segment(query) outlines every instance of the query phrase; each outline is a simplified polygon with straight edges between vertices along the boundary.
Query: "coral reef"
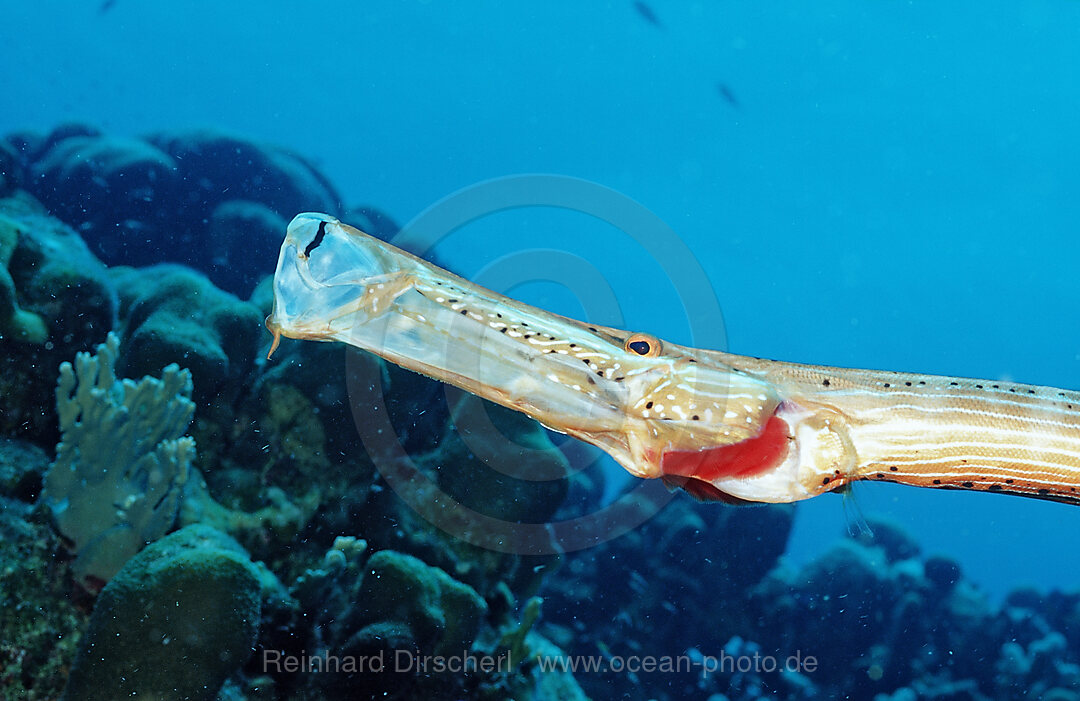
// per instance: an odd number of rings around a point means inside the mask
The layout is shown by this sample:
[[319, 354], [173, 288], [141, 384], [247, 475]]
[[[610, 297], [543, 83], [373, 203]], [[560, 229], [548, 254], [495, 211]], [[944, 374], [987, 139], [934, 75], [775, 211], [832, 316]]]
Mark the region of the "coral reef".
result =
[[[990, 603], [949, 557], [925, 553], [897, 524], [871, 522], [872, 530], [839, 541], [816, 560], [796, 568], [783, 556], [795, 511], [790, 507], [735, 508], [674, 497], [659, 511], [661, 491], [617, 493], [596, 469], [576, 474], [543, 428], [517, 414], [451, 391], [419, 375], [336, 345], [284, 341], [271, 362], [263, 359], [269, 341], [260, 324], [270, 305], [269, 274], [286, 220], [298, 210], [343, 211], [336, 190], [303, 157], [208, 130], [120, 139], [85, 126], [68, 124], [47, 134], [15, 133], [0, 141], [0, 482], [0, 688], [11, 698], [66, 698], [342, 699], [359, 697], [457, 699], [705, 698], [722, 701], [762, 698], [971, 699], [1080, 699], [1080, 592], [1015, 591], [1001, 604]], [[556, 535], [515, 542], [513, 528], [555, 523], [600, 510], [615, 496], [639, 527], [607, 541], [599, 524], [595, 548], [560, 554]], [[346, 217], [388, 237], [398, 226], [374, 207], [352, 207]], [[476, 659], [463, 674], [436, 670], [435, 659]], [[98, 353], [65, 365], [54, 393], [55, 367], [102, 342]], [[511, 536], [487, 528], [478, 517], [508, 525]], [[353, 660], [353, 669], [326, 668], [332, 658]]]
[[[341, 212], [341, 198], [327, 178], [302, 156], [278, 147], [256, 144], [249, 140], [215, 130], [205, 129], [152, 134], [146, 139], [182, 165], [177, 175], [197, 186], [184, 193], [180, 208], [192, 206], [206, 207], [211, 211], [225, 201], [240, 200], [265, 204], [282, 216], [289, 218], [301, 211]], [[230, 187], [222, 188], [217, 185], [226, 179]], [[281, 243], [275, 240], [273, 250]]]
[[0, 438], [0, 494], [29, 502], [40, 490], [41, 482], [50, 462], [44, 450], [34, 444], [17, 439]]
[[205, 277], [183, 266], [164, 264], [139, 269], [120, 267], [110, 269], [110, 278], [119, 291], [120, 331], [124, 341], [119, 362], [123, 373], [134, 376], [155, 372], [166, 364], [181, 361], [191, 374], [195, 389], [194, 399], [201, 406], [212, 407], [232, 404], [253, 367], [259, 345], [262, 340], [262, 317], [255, 306], [217, 288]]
[[[69, 223], [76, 223], [95, 254], [109, 263], [123, 262], [143, 265], [154, 262], [157, 236], [162, 230], [166, 215], [155, 206], [155, 202], [174, 199], [178, 184], [177, 161], [154, 146], [139, 139], [104, 135], [91, 128], [72, 125], [49, 135], [40, 157], [30, 165], [33, 192], [56, 216]], [[186, 247], [191, 243], [182, 235], [175, 245]], [[116, 236], [118, 228], [124, 235]]]
[[75, 647], [86, 621], [86, 614], [69, 595], [71, 588], [69, 570], [55, 555], [61, 546], [57, 537], [44, 519], [36, 517], [28, 503], [10, 498], [0, 487], [0, 632], [0, 692], [4, 698], [32, 701], [49, 701], [59, 697], [75, 653]]
[[334, 563], [331, 556], [341, 545], [327, 553], [328, 570], [309, 572], [298, 587], [298, 597], [315, 622], [309, 650], [317, 656], [328, 651], [345, 658], [380, 660], [380, 670], [362, 669], [337, 671], [309, 680], [323, 693], [337, 694], [358, 680], [373, 692], [383, 691], [395, 698], [431, 697], [448, 679], [432, 682], [394, 662], [396, 655], [414, 658], [424, 655], [460, 655], [471, 648], [488, 606], [473, 589], [453, 579], [445, 572], [408, 555], [388, 550], [378, 551], [365, 561], [363, 569]]
[[[797, 570], [772, 557], [769, 572], [747, 579], [748, 589], [728, 589], [729, 577], [708, 576], [713, 557], [737, 566], [741, 561], [714, 547], [704, 561], [651, 553], [638, 566], [650, 575], [623, 574], [633, 597], [614, 596], [626, 609], [613, 617], [605, 610], [596, 615], [591, 604], [583, 621], [580, 607], [549, 595], [546, 618], [556, 640], [600, 664], [602, 673], [580, 676], [584, 689], [599, 698], [614, 688], [626, 698], [673, 698], [689, 695], [748, 700], [768, 695], [791, 699], [866, 698], [878, 701], [951, 698], [1016, 699], [1019, 690], [1036, 698], [1075, 699], [1078, 677], [1076, 627], [1080, 593], [1045, 596], [1032, 592], [1015, 592], [1000, 609], [992, 606], [962, 575], [955, 563], [938, 555], [924, 559], [915, 543], [895, 524], [871, 521], [872, 533], [841, 541], [820, 557]], [[614, 673], [602, 661], [652, 653], [677, 655], [688, 664], [684, 673], [661, 675]], [[593, 603], [604, 600], [594, 567], [608, 558], [570, 557], [566, 568], [572, 571], [578, 587], [569, 590]], [[677, 501], [655, 519], [663, 524], [685, 509]], [[760, 509], [727, 510], [735, 520]], [[716, 592], [696, 591], [693, 584], [705, 582]], [[670, 619], [676, 619], [676, 632], [667, 633]], [[564, 589], [557, 580], [551, 584], [558, 593]], [[602, 546], [601, 551], [617, 548], [616, 543]], [[775, 668], [761, 663], [770, 658]]]
[[51, 371], [86, 347], [101, 342], [116, 323], [117, 300], [104, 266], [93, 256], [77, 233], [47, 214], [38, 202], [22, 191], [0, 199], [0, 394], [5, 400], [4, 412], [0, 412], [0, 434], [18, 436], [46, 445], [57, 441], [56, 417], [52, 389], [55, 379]]
[[211, 281], [219, 287], [238, 293], [250, 293], [261, 279], [275, 267], [277, 242], [288, 223], [288, 219], [264, 203], [244, 200], [227, 200], [216, 206], [211, 213], [207, 236], [215, 247], [208, 274]]
[[481, 618], [486, 612], [486, 604], [473, 589], [455, 580], [438, 568], [430, 567], [414, 557], [392, 551], [379, 551], [368, 560], [366, 573], [358, 593], [358, 600], [363, 603], [354, 622], [346, 617], [346, 624], [356, 623], [361, 640], [365, 637], [366, 622], [380, 621], [400, 625], [423, 649], [429, 649], [436, 655], [453, 654], [469, 647], [477, 634]]
[[[246, 297], [260, 278], [272, 272], [284, 223], [299, 211], [342, 212], [340, 198], [329, 181], [301, 156], [210, 129], [156, 134], [143, 138], [111, 137], [88, 125], [67, 124], [46, 135], [30, 132], [10, 135], [0, 158], [0, 169], [13, 174], [0, 180], [0, 193], [17, 180], [63, 221], [78, 227], [94, 254], [110, 265], [145, 266], [169, 261], [183, 263], [208, 275], [215, 285]], [[168, 239], [167, 248], [158, 242]]]
[[0, 337], [9, 337], [17, 340], [40, 345], [44, 343], [48, 335], [46, 323], [39, 314], [20, 309], [14, 281], [7, 269], [17, 246], [19, 230], [17, 222], [0, 215]]
[[[572, 675], [555, 671], [541, 673], [536, 664], [527, 664], [529, 656], [559, 656], [563, 652], [531, 629], [539, 616], [540, 599], [529, 600], [518, 623], [508, 618], [512, 606], [495, 613], [473, 588], [412, 556], [385, 549], [363, 558], [367, 544], [354, 538], [339, 538], [326, 554], [321, 567], [310, 570], [298, 579], [294, 592], [312, 622], [312, 635], [302, 653], [316, 665], [333, 665], [302, 679], [279, 677], [282, 688], [303, 688], [304, 698], [346, 698], [360, 689], [374, 697], [397, 699], [455, 699], [460, 698], [585, 699]], [[339, 660], [353, 661], [353, 668], [343, 667]]]
[[[737, 635], [753, 641], [760, 618], [747, 604], [747, 592], [777, 565], [785, 547], [794, 512], [790, 506], [734, 508], [676, 498], [650, 519], [620, 538], [602, 543], [592, 550], [567, 555], [562, 571], [545, 583], [545, 617], [553, 640], [573, 655], [605, 661], [613, 656], [688, 655], [692, 647], [713, 655]], [[637, 699], [642, 682], [632, 674], [586, 674], [579, 679], [588, 695], [598, 697], [618, 694]], [[664, 682], [671, 689], [663, 694], [657, 688], [649, 692], [657, 699], [707, 691], [725, 692], [725, 688], [702, 687], [701, 667], [696, 675], [678, 675]], [[587, 613], [581, 613], [581, 601], [589, 601]], [[714, 684], [719, 675], [704, 678]]]

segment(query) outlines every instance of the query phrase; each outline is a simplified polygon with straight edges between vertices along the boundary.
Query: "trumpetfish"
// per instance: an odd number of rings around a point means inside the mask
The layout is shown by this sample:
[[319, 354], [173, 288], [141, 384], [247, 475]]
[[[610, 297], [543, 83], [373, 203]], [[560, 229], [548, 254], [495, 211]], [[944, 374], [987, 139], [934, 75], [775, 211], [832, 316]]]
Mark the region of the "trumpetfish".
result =
[[530, 416], [547, 427], [599, 447], [637, 478], [660, 478], [700, 499], [738, 503], [798, 501], [868, 480], [925, 487], [998, 492], [1066, 502], [1080, 502], [1080, 392], [1010, 382], [797, 364], [679, 346], [651, 335], [580, 322], [536, 308], [477, 285], [324, 214], [303, 213], [289, 224], [273, 280], [273, 310], [266, 323], [274, 337], [271, 355], [282, 337], [343, 342]]

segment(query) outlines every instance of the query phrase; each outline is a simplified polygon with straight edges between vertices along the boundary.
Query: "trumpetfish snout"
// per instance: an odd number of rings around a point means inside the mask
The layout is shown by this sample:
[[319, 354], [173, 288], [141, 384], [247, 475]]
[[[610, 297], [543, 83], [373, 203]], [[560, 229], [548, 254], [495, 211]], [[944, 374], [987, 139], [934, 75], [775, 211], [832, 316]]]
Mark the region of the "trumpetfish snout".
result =
[[267, 320], [276, 348], [279, 337], [343, 342], [528, 415], [548, 427], [600, 447], [638, 478], [661, 478], [702, 499], [736, 502], [787, 502], [808, 498], [865, 479], [934, 487], [997, 491], [1063, 501], [1080, 501], [1080, 394], [1056, 389], [932, 376], [802, 365], [678, 346], [650, 335], [580, 322], [532, 307], [476, 285], [324, 214], [304, 213], [290, 222], [275, 271], [273, 312]]

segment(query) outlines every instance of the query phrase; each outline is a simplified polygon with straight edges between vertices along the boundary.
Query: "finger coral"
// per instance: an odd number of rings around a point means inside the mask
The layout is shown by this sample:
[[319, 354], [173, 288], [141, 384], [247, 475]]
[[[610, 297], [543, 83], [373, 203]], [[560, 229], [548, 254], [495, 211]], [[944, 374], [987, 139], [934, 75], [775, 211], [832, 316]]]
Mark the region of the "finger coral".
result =
[[76, 578], [85, 588], [96, 589], [109, 580], [142, 547], [166, 534], [174, 525], [195, 452], [194, 439], [183, 436], [194, 415], [191, 374], [174, 364], [165, 368], [161, 379], [147, 376], [138, 381], [117, 379], [114, 369], [120, 340], [111, 333], [94, 356], [81, 351], [73, 363], [62, 363], [56, 395], [61, 435], [56, 458], [45, 477], [42, 498], [61, 534], [71, 541], [76, 557], [72, 567]]

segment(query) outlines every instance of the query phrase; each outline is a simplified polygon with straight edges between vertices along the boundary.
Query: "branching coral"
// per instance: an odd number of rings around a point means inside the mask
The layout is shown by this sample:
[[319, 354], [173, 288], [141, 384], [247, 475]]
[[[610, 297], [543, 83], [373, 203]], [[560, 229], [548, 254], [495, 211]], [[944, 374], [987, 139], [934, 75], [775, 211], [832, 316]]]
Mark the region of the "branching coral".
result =
[[192, 385], [190, 373], [174, 364], [165, 368], [161, 379], [146, 377], [138, 381], [116, 379], [114, 368], [120, 340], [112, 333], [93, 355], [79, 352], [74, 363], [62, 363], [56, 394], [61, 436], [56, 459], [45, 476], [42, 500], [51, 511], [57, 529], [71, 541], [77, 556], [73, 568], [78, 582], [92, 588], [110, 579], [126, 561], [148, 543], [164, 535], [173, 527], [195, 452], [194, 440], [183, 435], [192, 419], [196, 405], [190, 400]]

